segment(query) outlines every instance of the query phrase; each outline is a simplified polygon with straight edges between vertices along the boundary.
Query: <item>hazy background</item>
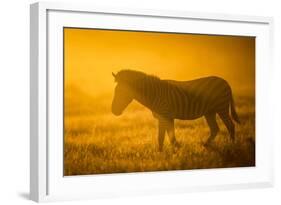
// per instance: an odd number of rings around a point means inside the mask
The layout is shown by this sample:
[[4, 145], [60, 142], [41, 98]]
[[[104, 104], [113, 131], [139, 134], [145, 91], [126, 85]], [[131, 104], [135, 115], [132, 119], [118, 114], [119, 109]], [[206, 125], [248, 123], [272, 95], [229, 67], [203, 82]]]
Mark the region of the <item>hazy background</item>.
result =
[[103, 93], [110, 93], [113, 91], [114, 83], [111, 72], [116, 72], [122, 69], [133, 69], [156, 75], [161, 78], [183, 80], [188, 80], [204, 76], [214, 75], [221, 76], [229, 82], [235, 92], [246, 93], [253, 96], [255, 81], [255, 38], [251, 37], [205, 35], [177, 34], [142, 32], [102, 30], [88, 29], [77, 29], [65, 28], [64, 31], [65, 83], [66, 87], [73, 86], [79, 87], [83, 91], [91, 95], [99, 95]]

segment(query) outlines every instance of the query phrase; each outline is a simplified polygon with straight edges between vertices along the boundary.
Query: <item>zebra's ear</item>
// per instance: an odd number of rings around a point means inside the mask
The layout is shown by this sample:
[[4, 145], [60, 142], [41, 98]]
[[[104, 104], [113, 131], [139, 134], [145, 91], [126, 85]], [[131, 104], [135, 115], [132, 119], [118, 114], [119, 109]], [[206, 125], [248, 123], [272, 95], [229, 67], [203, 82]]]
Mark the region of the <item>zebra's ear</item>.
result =
[[114, 77], [115, 83], [116, 81], [116, 73], [115, 75], [112, 71], [112, 76]]

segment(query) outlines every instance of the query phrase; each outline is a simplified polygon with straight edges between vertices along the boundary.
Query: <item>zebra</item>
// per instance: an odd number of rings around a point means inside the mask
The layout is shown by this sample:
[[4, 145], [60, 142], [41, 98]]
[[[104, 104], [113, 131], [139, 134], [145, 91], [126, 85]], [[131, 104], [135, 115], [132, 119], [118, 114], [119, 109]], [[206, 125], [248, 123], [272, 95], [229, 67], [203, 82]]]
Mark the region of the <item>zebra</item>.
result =
[[152, 111], [153, 116], [158, 120], [158, 139], [159, 151], [161, 152], [163, 148], [163, 144], [166, 132], [168, 134], [171, 144], [176, 147], [180, 147], [180, 146], [175, 137], [175, 132], [174, 123], [175, 119], [186, 120], [193, 120], [204, 116], [210, 129], [210, 134], [204, 145], [209, 145], [215, 138], [219, 130], [216, 120], [216, 114], [218, 114], [228, 130], [231, 140], [234, 141], [235, 135], [235, 125], [232, 120], [232, 119], [238, 123], [240, 123], [238, 116], [236, 112], [231, 88], [227, 81], [219, 77], [213, 76], [200, 78], [188, 81], [162, 80], [158, 77], [153, 75], [149, 75], [139, 71], [131, 70], [121, 70], [116, 74], [112, 73], [116, 83], [114, 95], [111, 108], [113, 114], [117, 116], [121, 115], [123, 111], [134, 99]]

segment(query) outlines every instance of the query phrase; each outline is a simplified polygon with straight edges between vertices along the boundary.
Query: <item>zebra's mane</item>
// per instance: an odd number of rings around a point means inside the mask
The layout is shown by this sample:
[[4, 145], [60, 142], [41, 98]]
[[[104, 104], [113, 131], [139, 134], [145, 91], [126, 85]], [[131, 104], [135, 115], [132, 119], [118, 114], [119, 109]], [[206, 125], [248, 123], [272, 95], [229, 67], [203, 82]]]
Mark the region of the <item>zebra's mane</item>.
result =
[[156, 76], [152, 75], [149, 75], [140, 71], [130, 70], [122, 70], [117, 73], [115, 78], [116, 82], [120, 82], [125, 83], [132, 86], [134, 85], [141, 80], [149, 79], [150, 80], [160, 81], [160, 78]]

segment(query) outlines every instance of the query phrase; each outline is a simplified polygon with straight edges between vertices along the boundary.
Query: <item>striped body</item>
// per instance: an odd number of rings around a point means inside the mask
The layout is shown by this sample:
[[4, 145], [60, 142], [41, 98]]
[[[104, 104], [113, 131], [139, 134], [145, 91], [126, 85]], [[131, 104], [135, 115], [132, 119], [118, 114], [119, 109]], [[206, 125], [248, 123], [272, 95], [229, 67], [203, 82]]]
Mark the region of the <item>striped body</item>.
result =
[[[208, 113], [215, 112], [229, 106], [230, 101], [232, 96], [230, 87], [225, 80], [217, 77], [207, 77], [189, 81], [179, 81], [165, 80], [158, 84], [159, 87], [155, 87], [156, 91], [154, 97], [156, 99], [151, 99], [150, 104], [152, 111], [160, 115], [175, 119], [190, 120], [198, 118]], [[149, 90], [143, 92], [150, 92]]]
[[141, 72], [128, 70], [124, 70], [115, 75], [116, 85], [114, 98], [112, 104], [112, 112], [117, 115], [120, 115], [130, 102], [134, 99], [136, 100], [152, 111], [154, 116], [159, 120], [159, 137], [159, 149], [162, 150], [163, 140], [166, 132], [167, 132], [172, 143], [176, 145], [174, 129], [174, 119], [189, 120], [195, 119], [204, 116], [210, 128], [210, 136], [207, 142], [208, 145], [215, 137], [219, 129], [216, 120], [216, 113], [220, 116], [227, 128], [233, 140], [235, 131], [233, 122], [230, 116], [230, 112], [233, 118], [237, 123], [239, 120], [235, 110], [231, 88], [227, 82], [221, 78], [212, 76], [188, 81], [162, 80], [154, 76], [147, 75]]

